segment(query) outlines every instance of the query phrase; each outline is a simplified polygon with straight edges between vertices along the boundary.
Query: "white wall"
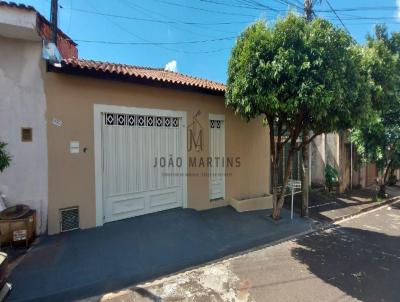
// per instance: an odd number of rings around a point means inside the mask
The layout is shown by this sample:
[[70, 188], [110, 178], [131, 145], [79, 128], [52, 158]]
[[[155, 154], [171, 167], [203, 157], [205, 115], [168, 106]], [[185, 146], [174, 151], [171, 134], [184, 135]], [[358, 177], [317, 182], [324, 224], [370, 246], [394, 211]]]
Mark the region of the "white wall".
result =
[[327, 164], [332, 166], [340, 172], [339, 151], [339, 135], [336, 133], [329, 133], [327, 134], [323, 134], [316, 137], [311, 144], [311, 179], [312, 183], [319, 184], [325, 184], [325, 168]]
[[[37, 217], [38, 231], [42, 232], [46, 231], [47, 221], [48, 196], [47, 189], [47, 129], [45, 120], [46, 104], [42, 74], [41, 50], [42, 46], [41, 42], [27, 41], [4, 38], [0, 36], [0, 140], [8, 142], [8, 151], [13, 155], [11, 166], [0, 175], [0, 189], [7, 197], [7, 204], [24, 203], [37, 210]], [[21, 127], [31, 127], [33, 131], [33, 142], [21, 142]]]
[[315, 138], [310, 145], [311, 159], [311, 182], [317, 184], [325, 184], [325, 166], [326, 162], [325, 145], [325, 134], [321, 134]]

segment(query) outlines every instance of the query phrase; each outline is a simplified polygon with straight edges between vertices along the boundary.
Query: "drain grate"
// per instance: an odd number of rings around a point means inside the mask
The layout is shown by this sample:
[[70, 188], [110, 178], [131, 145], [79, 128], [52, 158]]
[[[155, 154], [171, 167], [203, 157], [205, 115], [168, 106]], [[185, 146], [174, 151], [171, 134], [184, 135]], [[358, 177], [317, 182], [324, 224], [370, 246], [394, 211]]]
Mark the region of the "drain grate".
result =
[[61, 209], [60, 212], [60, 226], [61, 232], [65, 232], [74, 230], [79, 229], [79, 208], [77, 207], [70, 207], [72, 208]]

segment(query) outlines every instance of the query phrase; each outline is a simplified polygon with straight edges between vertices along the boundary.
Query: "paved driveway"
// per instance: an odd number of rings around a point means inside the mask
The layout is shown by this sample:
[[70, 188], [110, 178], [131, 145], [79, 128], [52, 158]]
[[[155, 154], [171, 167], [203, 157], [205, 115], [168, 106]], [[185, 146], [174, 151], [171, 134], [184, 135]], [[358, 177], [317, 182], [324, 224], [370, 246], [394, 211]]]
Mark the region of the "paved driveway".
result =
[[167, 277], [129, 287], [121, 291], [85, 300], [85, 302], [97, 302], [100, 297], [102, 302], [159, 302], [163, 301], [188, 302], [198, 301], [217, 302], [263, 302], [267, 301], [280, 302], [318, 302], [322, 301], [355, 302], [400, 302], [400, 202], [342, 222], [334, 227], [304, 236], [269, 247], [256, 250], [237, 257], [233, 257]]
[[10, 279], [14, 287], [9, 300], [14, 301], [36, 300], [45, 301], [70, 301], [120, 289], [127, 286], [167, 274], [257, 246], [265, 244], [309, 230], [311, 227], [309, 221], [298, 218], [291, 222], [287, 211], [283, 210], [281, 222], [275, 223], [266, 218], [270, 211], [259, 211], [244, 213], [238, 213], [229, 206], [200, 212], [188, 209], [175, 209], [107, 224], [103, 227], [44, 237], [26, 256], [13, 272]]

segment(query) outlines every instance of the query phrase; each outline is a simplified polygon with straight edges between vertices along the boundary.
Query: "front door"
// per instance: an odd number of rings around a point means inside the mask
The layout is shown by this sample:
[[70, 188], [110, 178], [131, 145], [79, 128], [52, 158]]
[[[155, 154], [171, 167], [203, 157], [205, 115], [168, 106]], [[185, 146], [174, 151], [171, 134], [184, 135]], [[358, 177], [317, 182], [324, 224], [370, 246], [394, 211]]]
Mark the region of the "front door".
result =
[[210, 114], [209, 119], [209, 154], [212, 160], [209, 169], [209, 178], [210, 184], [209, 186], [210, 200], [223, 199], [225, 198], [225, 120], [223, 115], [218, 115]]

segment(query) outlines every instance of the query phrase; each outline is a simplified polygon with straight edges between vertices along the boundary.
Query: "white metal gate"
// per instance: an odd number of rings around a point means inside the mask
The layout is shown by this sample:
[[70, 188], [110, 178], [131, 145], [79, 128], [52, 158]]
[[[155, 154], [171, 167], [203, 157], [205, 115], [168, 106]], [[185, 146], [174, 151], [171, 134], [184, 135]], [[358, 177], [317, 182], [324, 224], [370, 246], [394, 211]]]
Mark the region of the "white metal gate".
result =
[[101, 112], [102, 120], [101, 132], [102, 140], [102, 184], [103, 216], [104, 222], [108, 222], [145, 214], [183, 206], [186, 193], [186, 155], [185, 125], [181, 114], [174, 115], [172, 111], [164, 111], [149, 110], [147, 114], [142, 108], [141, 113], [131, 112]]
[[218, 115], [210, 114], [209, 121], [209, 150], [211, 159], [212, 159], [211, 166], [209, 170], [210, 176], [209, 175], [210, 187], [209, 185], [210, 193], [210, 200], [225, 198], [225, 126], [224, 115]]

